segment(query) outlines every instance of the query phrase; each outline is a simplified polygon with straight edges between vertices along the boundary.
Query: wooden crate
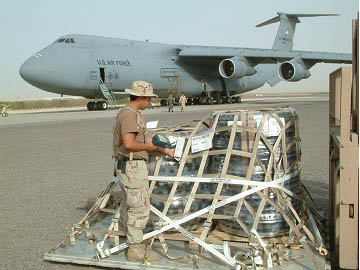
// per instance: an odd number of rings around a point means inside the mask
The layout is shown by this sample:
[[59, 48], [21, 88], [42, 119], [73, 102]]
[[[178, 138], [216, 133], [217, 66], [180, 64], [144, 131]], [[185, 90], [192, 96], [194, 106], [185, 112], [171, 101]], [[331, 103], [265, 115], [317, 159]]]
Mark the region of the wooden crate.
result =
[[358, 60], [357, 62], [358, 48], [357, 36], [358, 30], [358, 20], [355, 20], [353, 26], [354, 32], [353, 69], [350, 67], [343, 67], [330, 74], [329, 126], [329, 173], [330, 229], [330, 240], [331, 262], [333, 269], [358, 269], [358, 256], [359, 252], [358, 247], [358, 214], [359, 162], [359, 148], [358, 115], [359, 111], [358, 90]]

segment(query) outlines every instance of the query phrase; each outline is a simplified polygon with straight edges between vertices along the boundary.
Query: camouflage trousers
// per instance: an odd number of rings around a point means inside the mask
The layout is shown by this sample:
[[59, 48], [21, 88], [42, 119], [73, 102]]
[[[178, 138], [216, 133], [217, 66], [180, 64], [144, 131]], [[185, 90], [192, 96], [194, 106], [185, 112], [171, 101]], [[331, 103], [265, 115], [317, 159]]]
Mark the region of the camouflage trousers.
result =
[[185, 108], [185, 103], [180, 103], [181, 107], [181, 112], [184, 112]]
[[117, 176], [120, 180], [121, 186], [120, 198], [121, 196], [120, 209], [120, 222], [127, 230], [127, 237], [128, 243], [133, 244], [143, 242], [143, 230], [145, 227], [149, 218], [150, 211], [149, 192], [148, 172], [146, 162], [142, 160], [126, 161], [126, 168], [124, 172], [117, 170]]

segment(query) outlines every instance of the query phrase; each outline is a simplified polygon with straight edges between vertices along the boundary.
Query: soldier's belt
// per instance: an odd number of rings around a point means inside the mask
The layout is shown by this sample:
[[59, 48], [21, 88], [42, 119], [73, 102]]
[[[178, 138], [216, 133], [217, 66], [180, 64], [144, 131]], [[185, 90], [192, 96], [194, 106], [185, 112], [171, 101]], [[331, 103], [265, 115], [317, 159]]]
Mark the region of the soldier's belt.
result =
[[[129, 158], [129, 157], [124, 156], [120, 155], [117, 160], [117, 165], [116, 163], [117, 170], [120, 170], [122, 174], [126, 172], [126, 162], [131, 160]], [[145, 161], [144, 159], [134, 158], [132, 159], [137, 161], [141, 160], [139, 161]]]
[[[118, 158], [118, 162], [120, 161], [125, 162], [130, 160], [130, 158], [126, 156], [120, 155]], [[134, 158], [131, 160], [141, 160], [145, 161], [145, 159], [141, 158]]]

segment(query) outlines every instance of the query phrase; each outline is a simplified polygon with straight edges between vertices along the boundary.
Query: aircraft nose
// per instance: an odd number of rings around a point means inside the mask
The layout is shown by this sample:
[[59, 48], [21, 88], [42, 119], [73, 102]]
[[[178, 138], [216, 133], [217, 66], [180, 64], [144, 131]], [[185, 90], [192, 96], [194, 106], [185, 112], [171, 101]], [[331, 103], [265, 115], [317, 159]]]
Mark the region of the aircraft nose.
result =
[[44, 74], [45, 71], [43, 67], [36, 61], [36, 56], [32, 56], [32, 57], [25, 61], [21, 66], [19, 70], [20, 75], [23, 79], [31, 84], [37, 83], [41, 81], [43, 77], [47, 74]]
[[32, 77], [31, 74], [32, 71], [30, 66], [28, 62], [28, 60], [24, 62], [21, 66], [19, 70], [19, 73], [22, 78], [26, 81], [27, 81]]
[[84, 83], [83, 79], [87, 74], [81, 71], [79, 67], [80, 57], [74, 52], [72, 47], [68, 48], [60, 47], [52, 44], [32, 56], [23, 63], [20, 68], [19, 71], [20, 76], [28, 83], [36, 87], [50, 92], [63, 94], [66, 91], [81, 88]]
[[19, 70], [20, 75], [25, 81], [34, 86], [41, 89], [52, 92], [57, 92], [55, 71], [54, 69], [56, 65], [52, 58], [48, 55], [47, 51], [44, 50], [32, 56], [24, 62], [21, 66]]

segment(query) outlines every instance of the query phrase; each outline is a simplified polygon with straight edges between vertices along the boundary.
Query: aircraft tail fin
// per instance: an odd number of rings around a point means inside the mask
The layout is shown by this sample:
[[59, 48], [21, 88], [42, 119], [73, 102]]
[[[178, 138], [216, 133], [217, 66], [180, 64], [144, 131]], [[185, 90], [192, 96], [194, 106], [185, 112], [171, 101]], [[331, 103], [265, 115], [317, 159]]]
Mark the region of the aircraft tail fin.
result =
[[302, 17], [307, 17], [330, 16], [338, 16], [338, 14], [289, 14], [282, 12], [277, 12], [278, 16], [270, 19], [260, 24], [256, 25], [256, 27], [261, 27], [273, 23], [280, 22], [278, 30], [272, 49], [275, 50], [290, 51], [293, 47], [293, 38], [295, 32], [296, 24], [302, 22], [297, 18]]

